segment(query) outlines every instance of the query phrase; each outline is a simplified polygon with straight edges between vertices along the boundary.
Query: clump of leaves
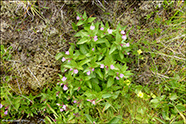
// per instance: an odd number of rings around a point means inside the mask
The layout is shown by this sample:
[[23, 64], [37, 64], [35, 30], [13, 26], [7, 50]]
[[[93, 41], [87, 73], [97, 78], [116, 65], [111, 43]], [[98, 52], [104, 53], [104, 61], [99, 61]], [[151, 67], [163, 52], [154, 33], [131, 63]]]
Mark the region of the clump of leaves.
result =
[[[62, 60], [61, 70], [63, 73], [63, 75], [59, 74], [60, 80], [61, 85], [63, 85], [63, 90], [69, 93], [70, 97], [77, 96], [84, 101], [88, 101], [94, 105], [98, 104], [102, 100], [110, 98], [115, 100], [121, 92], [121, 91], [124, 86], [128, 86], [126, 81], [132, 74], [128, 69], [126, 62], [128, 58], [127, 57], [129, 53], [130, 49], [130, 45], [127, 41], [127, 35], [124, 30], [125, 30], [126, 26], [122, 28], [120, 24], [114, 29], [111, 29], [108, 23], [104, 24], [101, 22], [92, 23], [97, 18], [93, 17], [87, 18], [85, 11], [83, 15], [77, 14], [77, 18], [78, 22], [76, 24], [72, 22], [73, 29], [77, 30], [75, 37], [77, 37], [77, 44], [70, 43], [71, 46], [67, 52], [61, 52], [56, 55], [56, 60]], [[78, 25], [82, 29], [78, 31]]]

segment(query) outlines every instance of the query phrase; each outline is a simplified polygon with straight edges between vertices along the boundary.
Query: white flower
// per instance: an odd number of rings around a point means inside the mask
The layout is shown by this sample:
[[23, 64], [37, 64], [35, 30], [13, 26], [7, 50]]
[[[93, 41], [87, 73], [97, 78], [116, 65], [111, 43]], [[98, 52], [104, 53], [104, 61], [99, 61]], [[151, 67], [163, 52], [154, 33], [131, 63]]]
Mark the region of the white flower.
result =
[[143, 92], [139, 91], [137, 95], [138, 97], [143, 98], [144, 95]]

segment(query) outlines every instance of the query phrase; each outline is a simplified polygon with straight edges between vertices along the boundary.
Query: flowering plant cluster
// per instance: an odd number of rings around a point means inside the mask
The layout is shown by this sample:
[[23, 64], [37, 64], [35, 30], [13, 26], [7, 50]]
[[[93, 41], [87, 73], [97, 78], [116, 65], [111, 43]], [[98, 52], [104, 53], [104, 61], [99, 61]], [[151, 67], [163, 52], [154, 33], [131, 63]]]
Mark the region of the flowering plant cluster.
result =
[[[86, 97], [86, 101], [90, 102], [94, 105], [103, 98], [107, 98], [111, 97], [116, 99], [119, 94], [123, 86], [126, 86], [126, 81], [132, 74], [127, 69], [126, 57], [130, 54], [130, 44], [127, 39], [127, 34], [125, 31], [125, 27], [121, 27], [120, 23], [116, 28], [112, 29], [108, 23], [104, 24], [101, 22], [92, 23], [97, 18], [93, 17], [88, 18], [85, 12], [82, 16], [78, 13], [76, 18], [78, 22], [72, 24], [73, 28], [77, 31], [75, 37], [77, 37], [77, 44], [70, 43], [71, 46], [67, 52], [61, 52], [56, 55], [56, 59], [62, 61], [61, 70], [64, 73], [61, 75], [59, 74], [61, 83], [58, 83], [58, 85], [62, 86], [64, 91], [67, 91], [72, 97], [76, 91]], [[118, 95], [114, 96], [113, 94], [106, 97], [104, 95], [110, 93], [113, 92]], [[82, 30], [78, 31], [78, 26], [84, 27]]]

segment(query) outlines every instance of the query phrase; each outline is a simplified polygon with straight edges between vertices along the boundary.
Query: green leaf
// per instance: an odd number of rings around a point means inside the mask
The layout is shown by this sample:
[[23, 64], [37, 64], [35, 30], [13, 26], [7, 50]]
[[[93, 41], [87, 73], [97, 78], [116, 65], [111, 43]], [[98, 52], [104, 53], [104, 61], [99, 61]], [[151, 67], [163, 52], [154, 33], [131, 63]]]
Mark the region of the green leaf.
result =
[[90, 23], [96, 19], [96, 17], [90, 17], [90, 19], [89, 17], [87, 21]]
[[155, 104], [159, 104], [159, 102], [160, 102], [158, 98], [157, 97], [153, 99], [149, 102]]
[[107, 110], [111, 105], [110, 103], [106, 102], [105, 106], [103, 110], [103, 112]]
[[18, 101], [16, 101], [15, 105], [14, 105], [17, 111], [20, 105], [20, 100]]
[[79, 20], [77, 24], [77, 26], [79, 26], [83, 24], [85, 22], [83, 20]]
[[121, 36], [119, 32], [117, 30], [116, 32], [116, 42], [119, 43], [120, 43], [121, 39]]
[[80, 60], [84, 59], [86, 56], [84, 55], [79, 55], [77, 59]]
[[122, 28], [121, 27], [120, 23], [118, 24], [116, 29], [118, 30]]
[[110, 52], [109, 50], [109, 54], [110, 54], [115, 51], [116, 47], [116, 45], [114, 43], [111, 47]]
[[61, 52], [59, 53], [55, 56], [55, 59], [58, 60], [63, 56], [63, 53]]
[[96, 69], [95, 71], [99, 76], [100, 77], [103, 79], [103, 75], [100, 69]]
[[91, 116], [87, 114], [84, 114], [89, 122], [92, 123], [93, 123], [93, 120]]
[[172, 93], [171, 95], [170, 93], [170, 100], [174, 101], [174, 99], [175, 101], [178, 97], [176, 93]]
[[71, 65], [67, 64], [65, 65], [64, 66], [64, 67], [69, 68], [73, 68], [73, 66]]
[[107, 40], [105, 43], [107, 47], [110, 47], [110, 44]]
[[111, 122], [110, 120], [108, 124], [116, 124], [120, 121], [122, 120], [120, 116], [118, 117], [117, 117], [112, 118]]
[[153, 117], [163, 124], [167, 123], [166, 122], [160, 119], [161, 118]]
[[79, 42], [78, 40], [77, 44], [83, 44], [89, 41], [86, 37], [83, 37]]
[[120, 51], [119, 50], [119, 55], [122, 60], [124, 57], [123, 53]]
[[96, 44], [104, 43], [108, 41], [107, 39], [103, 38], [99, 38], [96, 42]]
[[72, 22], [72, 27], [76, 32], [78, 28], [74, 22]]
[[104, 60], [104, 64], [107, 65], [111, 65], [113, 63], [113, 59], [111, 55], [110, 56], [106, 56]]
[[89, 34], [87, 33], [89, 32], [83, 31], [78, 32], [80, 33], [81, 37], [86, 37], [84, 36], [88, 37]]
[[75, 46], [74, 44], [69, 44], [71, 45], [69, 49], [69, 54], [72, 55], [73, 55], [74, 50]]
[[175, 106], [178, 110], [180, 112], [182, 112], [186, 111], [185, 107], [181, 104], [179, 104]]
[[100, 61], [103, 57], [104, 56], [99, 54], [97, 57], [98, 57], [98, 61]]
[[99, 84], [99, 80], [96, 78], [92, 78], [91, 81], [93, 83]]
[[84, 55], [87, 54], [88, 51], [86, 50], [88, 49], [87, 46], [88, 45], [83, 44], [81, 45], [80, 46], [80, 52], [84, 54]]
[[116, 99], [120, 93], [122, 91], [116, 91], [113, 95], [113, 99]]
[[87, 18], [86, 11], [84, 11], [83, 18], [85, 21]]
[[81, 60], [83, 61], [79, 62], [79, 64], [77, 65], [81, 66], [91, 61], [90, 57], [89, 59]]
[[93, 85], [93, 89], [98, 92], [102, 91], [101, 90], [100, 86], [98, 84], [94, 83]]
[[87, 84], [90, 89], [92, 89], [92, 85], [90, 81], [86, 81]]
[[52, 112], [53, 112], [56, 117], [58, 117], [58, 115], [52, 107], [47, 103], [47, 105]]
[[114, 84], [114, 79], [111, 77], [110, 76], [107, 82], [107, 87], [113, 86], [111, 85]]
[[109, 98], [113, 95], [109, 93], [105, 93], [107, 94], [103, 94], [102, 97], [103, 98]]

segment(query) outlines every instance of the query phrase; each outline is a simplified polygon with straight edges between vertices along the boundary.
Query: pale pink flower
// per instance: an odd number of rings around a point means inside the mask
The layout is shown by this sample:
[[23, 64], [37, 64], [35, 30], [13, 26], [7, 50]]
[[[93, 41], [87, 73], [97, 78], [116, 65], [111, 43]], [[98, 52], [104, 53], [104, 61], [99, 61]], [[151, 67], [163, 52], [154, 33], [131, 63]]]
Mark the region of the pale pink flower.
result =
[[103, 31], [104, 29], [104, 27], [102, 27], [99, 29]]
[[104, 68], [104, 64], [102, 64], [101, 63], [100, 68]]
[[68, 55], [69, 55], [69, 51], [66, 51], [65, 54]]
[[93, 30], [95, 29], [95, 26], [90, 26], [90, 29]]
[[122, 30], [121, 33], [123, 36], [125, 33], [125, 31]]
[[123, 78], [124, 75], [122, 74], [120, 74], [120, 78]]
[[58, 102], [56, 105], [60, 106], [60, 104]]
[[124, 36], [123, 34], [122, 39], [126, 40], [127, 38], [125, 34]]
[[68, 88], [66, 85], [64, 85], [63, 89], [65, 92]]
[[67, 61], [70, 62], [70, 59]]
[[72, 69], [71, 67], [70, 71], [74, 70]]
[[63, 56], [62, 61], [62, 62], [66, 61], [66, 60]]
[[73, 72], [76, 74], [78, 73], [78, 70], [76, 69], [75, 68]]
[[107, 30], [109, 34], [112, 34], [112, 29], [109, 29]]
[[92, 68], [92, 71], [94, 71], [94, 68]]
[[88, 70], [87, 75], [90, 75], [91, 72], [89, 71]]
[[78, 20], [81, 18], [78, 16], [75, 18]]
[[109, 67], [112, 69], [114, 69], [114, 66], [112, 65]]
[[94, 36], [94, 41], [97, 41], [98, 40], [97, 36]]
[[66, 79], [68, 78], [64, 77], [62, 79], [63, 82], [67, 80]]
[[74, 100], [74, 104], [75, 103], [78, 101]]
[[3, 106], [0, 102], [0, 108], [4, 107]]
[[119, 77], [116, 77], [117, 80], [119, 80]]
[[8, 110], [7, 109], [4, 113], [6, 116], [8, 114]]
[[62, 109], [63, 108], [65, 111], [66, 109], [66, 105], [63, 105]]
[[92, 48], [92, 51], [94, 51], [94, 48]]
[[128, 43], [124, 44], [128, 47], [131, 45]]
[[91, 102], [91, 100], [88, 99], [86, 100]]
[[127, 56], [128, 55], [131, 53], [127, 52]]
[[91, 103], [95, 105], [96, 104], [95, 101], [91, 101], [93, 102]]
[[61, 87], [63, 84], [64, 83], [61, 83]]
[[61, 112], [65, 111], [61, 108], [60, 111]]
[[77, 91], [80, 92], [78, 91], [82, 88], [80, 87], [79, 86]]

